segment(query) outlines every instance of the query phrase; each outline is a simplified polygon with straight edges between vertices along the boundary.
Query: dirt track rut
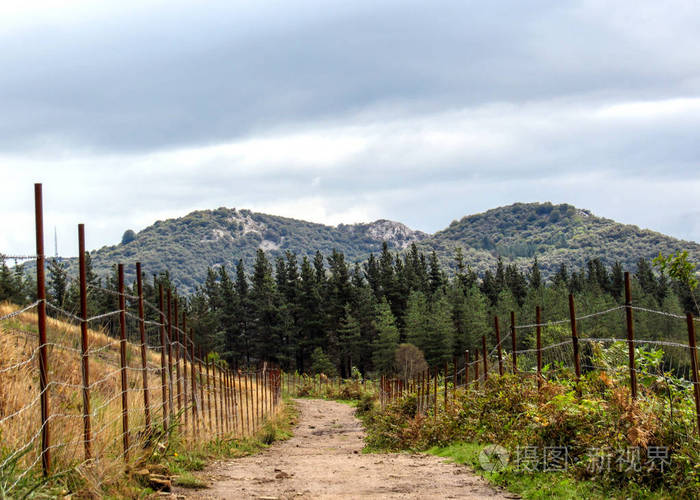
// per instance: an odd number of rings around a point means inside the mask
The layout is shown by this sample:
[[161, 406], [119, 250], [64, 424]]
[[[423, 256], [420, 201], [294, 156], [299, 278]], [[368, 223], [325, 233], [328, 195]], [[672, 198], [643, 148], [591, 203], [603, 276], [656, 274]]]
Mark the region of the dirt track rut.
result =
[[212, 485], [208, 488], [194, 492], [180, 489], [177, 493], [193, 499], [369, 499], [451, 499], [495, 499], [508, 498], [464, 467], [449, 463], [438, 457], [421, 454], [362, 454], [364, 432], [360, 423], [349, 406], [331, 401], [317, 400], [297, 400], [301, 416], [293, 437], [288, 441], [277, 443], [258, 455], [214, 463], [203, 473]]

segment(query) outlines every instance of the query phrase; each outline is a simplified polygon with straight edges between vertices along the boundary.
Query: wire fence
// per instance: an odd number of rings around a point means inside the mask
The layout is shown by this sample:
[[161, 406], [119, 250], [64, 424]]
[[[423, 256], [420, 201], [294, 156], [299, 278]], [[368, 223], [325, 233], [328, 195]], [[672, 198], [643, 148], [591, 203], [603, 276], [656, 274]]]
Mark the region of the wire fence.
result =
[[[178, 311], [178, 299], [171, 289], [159, 289], [160, 302], [157, 306], [144, 299], [141, 266], [136, 264], [136, 293], [127, 293], [124, 281], [124, 266], [118, 264], [118, 290], [88, 285], [85, 272], [84, 227], [79, 224], [80, 276], [76, 280], [80, 290], [80, 311], [70, 311], [46, 299], [41, 185], [35, 185], [37, 233], [37, 256], [0, 255], [3, 260], [36, 260], [38, 300], [21, 308], [9, 303], [0, 304], [0, 338], [2, 345], [0, 365], [0, 488], [3, 495], [13, 498], [27, 474], [53, 476], [73, 471], [98, 482], [112, 471], [124, 472], [124, 463], [135, 463], [162, 447], [166, 449], [173, 432], [188, 443], [252, 435], [278, 410], [281, 394], [281, 377], [278, 368], [266, 364], [243, 370], [233, 370], [216, 356], [204, 355], [187, 326], [186, 311]], [[103, 310], [106, 303], [112, 309], [89, 316], [88, 311]]]
[[[3, 443], [3, 454], [0, 458], [0, 476], [10, 466], [21, 471], [7, 489], [8, 493], [48, 455], [51, 474], [58, 474], [90, 464], [104, 469], [119, 467], [123, 460], [138, 460], [158, 441], [166, 440], [172, 427], [186, 440], [211, 440], [225, 436], [244, 436], [254, 434], [269, 416], [276, 411], [280, 396], [280, 376], [278, 370], [266, 367], [255, 370], [233, 370], [198, 353], [186, 331], [167, 322], [148, 325], [132, 312], [120, 309], [84, 320], [48, 302], [53, 317], [46, 318], [48, 342], [38, 346], [36, 338], [38, 301], [20, 310], [9, 304], [0, 305], [0, 336], [3, 342], [3, 355], [0, 361], [0, 433]], [[42, 349], [47, 351], [47, 385], [39, 390], [40, 369], [38, 360]], [[107, 334], [120, 319], [124, 318], [124, 339], [117, 339]], [[81, 326], [89, 325], [87, 349], [81, 350]], [[42, 420], [41, 399], [44, 394], [48, 396], [49, 410]], [[42, 431], [51, 430], [49, 443], [42, 443]], [[90, 323], [99, 322], [99, 327], [92, 328]], [[165, 345], [159, 342], [164, 331]], [[88, 372], [82, 366], [85, 359]], [[141, 342], [142, 329], [145, 341]]]
[[400, 378], [382, 377], [379, 383], [379, 397], [382, 407], [407, 395], [416, 397], [416, 413], [436, 415], [453, 409], [458, 395], [474, 395], [516, 380], [533, 388], [538, 403], [545, 404], [549, 396], [560, 393], [549, 389], [563, 387], [575, 391], [579, 398], [595, 398], [604, 393], [617, 397], [627, 398], [632, 404], [653, 407], [659, 418], [671, 419], [675, 433], [690, 442], [700, 443], [700, 385], [698, 381], [698, 350], [694, 331], [699, 319], [689, 314], [685, 316], [633, 304], [629, 287], [629, 274], [626, 273], [627, 299], [624, 305], [593, 311], [577, 316], [574, 296], [569, 296], [570, 313], [568, 318], [542, 320], [540, 308], [536, 308], [534, 322], [518, 325], [513, 312], [507, 331], [501, 332], [499, 318], [494, 317], [494, 334], [489, 339], [484, 335], [481, 340], [481, 348], [434, 369]]

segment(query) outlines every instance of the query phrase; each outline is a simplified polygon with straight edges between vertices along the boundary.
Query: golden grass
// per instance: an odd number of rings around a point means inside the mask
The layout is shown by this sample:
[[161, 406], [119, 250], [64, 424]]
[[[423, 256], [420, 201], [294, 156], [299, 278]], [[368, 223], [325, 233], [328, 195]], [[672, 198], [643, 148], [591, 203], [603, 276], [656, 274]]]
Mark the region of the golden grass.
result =
[[[90, 370], [90, 400], [93, 460], [86, 462], [84, 449], [80, 330], [80, 325], [48, 318], [47, 323], [49, 399], [52, 473], [69, 470], [77, 472], [96, 489], [102, 482], [124, 471], [119, 341], [98, 330], [89, 330]], [[0, 323], [0, 441], [2, 449], [0, 468], [7, 457], [26, 447], [30, 451], [20, 459], [22, 468], [40, 469], [40, 431], [41, 425], [39, 396], [37, 313], [34, 309]], [[207, 391], [205, 370], [197, 380], [196, 399], [200, 407], [196, 436], [192, 424], [191, 363], [180, 361], [180, 385], [184, 391], [186, 373], [187, 397], [182, 396], [178, 405], [178, 383], [173, 379], [173, 397], [180, 439], [206, 441], [227, 435], [239, 436], [254, 433], [262, 423], [264, 410], [262, 385], [252, 375], [246, 384], [243, 375], [240, 386], [237, 375], [233, 383], [236, 402], [231, 395], [225, 409], [233, 408], [222, 426], [217, 425], [215, 414], [221, 415], [219, 384]], [[127, 370], [129, 435], [130, 442], [129, 457], [132, 464], [141, 461], [152, 452], [153, 440], [146, 434], [140, 345], [129, 343], [127, 347]], [[147, 366], [151, 419], [154, 427], [163, 429], [163, 415], [160, 352], [148, 349]], [[139, 339], [137, 320], [129, 319], [129, 339]], [[0, 305], [0, 315], [5, 315], [18, 309], [15, 305], [4, 303]], [[205, 385], [202, 402], [199, 383]], [[177, 376], [173, 357], [173, 377]], [[190, 424], [185, 426], [185, 410]], [[210, 380], [214, 385], [214, 376], [210, 371]]]

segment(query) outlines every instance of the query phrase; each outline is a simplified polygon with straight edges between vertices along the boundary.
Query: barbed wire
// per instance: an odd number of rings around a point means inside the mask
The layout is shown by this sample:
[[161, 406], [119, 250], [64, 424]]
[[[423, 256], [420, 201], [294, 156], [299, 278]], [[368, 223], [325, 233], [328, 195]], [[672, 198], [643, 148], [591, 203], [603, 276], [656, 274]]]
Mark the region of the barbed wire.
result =
[[0, 260], [11, 260], [18, 261], [37, 260], [39, 256], [33, 255], [12, 255], [8, 254], [0, 253]]
[[38, 300], [28, 305], [23, 308], [13, 312], [7, 314], [0, 317], [0, 321], [4, 321], [12, 318], [22, 314], [38, 306], [43, 300]]

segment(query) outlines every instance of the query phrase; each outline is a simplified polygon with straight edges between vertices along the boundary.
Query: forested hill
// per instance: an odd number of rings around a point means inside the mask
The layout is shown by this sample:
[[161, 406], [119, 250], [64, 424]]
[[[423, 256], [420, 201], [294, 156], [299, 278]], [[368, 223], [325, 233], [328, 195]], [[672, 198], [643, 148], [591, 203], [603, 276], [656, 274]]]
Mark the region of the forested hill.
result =
[[147, 271], [156, 272], [167, 269], [174, 283], [184, 292], [190, 292], [205, 281], [208, 268], [223, 265], [232, 271], [240, 258], [249, 269], [253, 266], [256, 250], [261, 247], [271, 259], [288, 251], [296, 253], [298, 257], [308, 256], [312, 258], [318, 250], [325, 255], [335, 249], [342, 252], [350, 262], [366, 259], [370, 253], [379, 253], [385, 240], [394, 251], [401, 251], [412, 243], [427, 239], [428, 234], [412, 230], [400, 223], [384, 220], [361, 224], [330, 226], [288, 218], [243, 210], [220, 208], [215, 210], [195, 211], [181, 218], [159, 221], [134, 235], [125, 233], [121, 244], [102, 248], [92, 253], [93, 264], [98, 274], [105, 274], [115, 262], [132, 263], [140, 260]]
[[549, 203], [517, 203], [512, 205], [490, 210], [484, 213], [467, 216], [458, 221], [454, 221], [445, 229], [436, 233], [426, 240], [424, 249], [436, 250], [441, 257], [452, 254], [455, 247], [463, 247], [467, 262], [480, 274], [487, 269], [493, 269], [499, 255], [507, 262], [513, 262], [523, 267], [529, 266], [536, 255], [544, 276], [551, 276], [565, 263], [570, 269], [584, 266], [587, 261], [598, 257], [604, 264], [611, 265], [618, 261], [624, 269], [633, 271], [640, 258], [651, 259], [661, 252], [665, 254], [686, 249], [694, 261], [700, 261], [700, 247], [698, 243], [681, 240], [656, 232], [593, 215], [590, 211], [566, 204], [556, 205]]
[[227, 208], [193, 212], [181, 218], [159, 221], [136, 234], [127, 233], [121, 244], [102, 248], [92, 253], [93, 262], [98, 273], [103, 274], [116, 262], [132, 263], [139, 260], [151, 272], [168, 269], [173, 280], [183, 292], [190, 292], [205, 280], [208, 267], [223, 265], [232, 270], [240, 258], [249, 269], [253, 265], [256, 249], [261, 248], [273, 259], [289, 250], [301, 257], [314, 255], [317, 250], [327, 256], [334, 248], [343, 253], [349, 263], [366, 259], [370, 253], [379, 253], [384, 240], [393, 251], [401, 252], [415, 241], [424, 252], [435, 250], [444, 265], [452, 267], [455, 248], [462, 247], [468, 264], [480, 274], [488, 268], [493, 268], [499, 255], [506, 261], [529, 266], [533, 257], [537, 256], [544, 276], [552, 275], [563, 262], [571, 268], [583, 266], [586, 260], [598, 257], [607, 265], [619, 261], [625, 269], [634, 270], [639, 257], [650, 258], [661, 252], [667, 253], [680, 249], [688, 250], [692, 260], [700, 261], [700, 245], [599, 217], [570, 205], [553, 205], [549, 203], [517, 204], [465, 217], [433, 235], [412, 230], [400, 223], [384, 220], [361, 224], [330, 226], [288, 218]]

